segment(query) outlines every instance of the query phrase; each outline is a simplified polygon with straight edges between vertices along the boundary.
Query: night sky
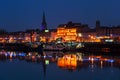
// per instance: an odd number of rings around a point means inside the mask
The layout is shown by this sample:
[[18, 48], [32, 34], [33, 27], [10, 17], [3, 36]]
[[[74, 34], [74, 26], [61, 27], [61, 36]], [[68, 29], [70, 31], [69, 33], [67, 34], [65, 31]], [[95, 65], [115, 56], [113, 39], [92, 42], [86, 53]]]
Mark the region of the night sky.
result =
[[90, 27], [94, 27], [95, 26], [95, 22], [96, 20], [100, 20], [101, 21], [101, 25], [106, 26], [120, 25], [120, 0], [0, 0], [0, 29], [4, 29], [8, 31], [23, 31], [27, 29], [33, 29], [40, 28], [40, 26], [42, 21], [42, 17], [43, 11], [45, 11], [47, 24], [48, 24], [48, 28], [56, 28], [59, 24], [66, 23], [69, 21], [78, 22], [80, 22], [84, 24], [88, 24]]

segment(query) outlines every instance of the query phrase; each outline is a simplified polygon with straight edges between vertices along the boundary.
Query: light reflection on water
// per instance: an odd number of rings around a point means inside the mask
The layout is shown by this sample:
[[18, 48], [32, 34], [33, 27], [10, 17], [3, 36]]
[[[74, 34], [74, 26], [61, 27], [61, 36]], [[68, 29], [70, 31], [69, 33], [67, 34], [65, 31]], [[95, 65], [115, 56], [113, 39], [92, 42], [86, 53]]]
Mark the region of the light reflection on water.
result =
[[[26, 54], [27, 53], [19, 52], [15, 52], [1, 51], [0, 54], [0, 69], [1, 73], [0, 74], [1, 80], [9, 80], [7, 79], [14, 80], [89, 80], [119, 80], [120, 78], [120, 56], [115, 56], [97, 55], [89, 55], [78, 52], [73, 53], [65, 52], [67, 53], [59, 52], [44, 52], [44, 56], [42, 56], [36, 52], [30, 52]], [[8, 77], [5, 77], [6, 76]]]

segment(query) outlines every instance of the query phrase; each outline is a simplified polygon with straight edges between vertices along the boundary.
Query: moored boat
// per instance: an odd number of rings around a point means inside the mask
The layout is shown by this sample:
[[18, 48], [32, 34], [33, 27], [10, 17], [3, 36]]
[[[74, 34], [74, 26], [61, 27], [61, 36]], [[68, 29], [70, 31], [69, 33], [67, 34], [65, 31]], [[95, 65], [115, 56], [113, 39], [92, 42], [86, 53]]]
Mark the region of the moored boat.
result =
[[55, 45], [51, 44], [46, 44], [44, 48], [43, 46], [43, 50], [48, 51], [60, 51], [64, 49], [66, 47], [64, 45], [58, 44]]

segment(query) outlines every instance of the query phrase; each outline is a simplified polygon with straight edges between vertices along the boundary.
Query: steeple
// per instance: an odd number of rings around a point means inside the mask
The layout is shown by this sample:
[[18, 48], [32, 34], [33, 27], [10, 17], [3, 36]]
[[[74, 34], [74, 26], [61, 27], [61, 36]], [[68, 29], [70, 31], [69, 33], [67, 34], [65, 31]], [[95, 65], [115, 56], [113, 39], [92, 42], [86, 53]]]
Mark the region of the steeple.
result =
[[42, 31], [46, 29], [47, 29], [47, 25], [46, 21], [45, 12], [43, 10], [43, 15], [42, 20], [41, 29]]

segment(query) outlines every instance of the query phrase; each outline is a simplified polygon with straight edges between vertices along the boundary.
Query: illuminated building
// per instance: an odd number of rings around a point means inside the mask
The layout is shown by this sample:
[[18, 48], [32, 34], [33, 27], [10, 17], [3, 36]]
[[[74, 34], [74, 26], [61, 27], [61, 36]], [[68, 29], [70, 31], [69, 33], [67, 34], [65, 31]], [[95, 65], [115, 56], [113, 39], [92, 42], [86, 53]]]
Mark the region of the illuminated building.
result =
[[39, 34], [41, 43], [42, 42], [49, 42], [50, 40], [51, 33], [50, 30], [45, 30], [43, 32], [42, 30]]
[[96, 29], [95, 27], [96, 33], [96, 37], [100, 39], [102, 41], [107, 39], [111, 39], [115, 41], [113, 42], [119, 42], [120, 38], [119, 40], [120, 34], [120, 26], [111, 26], [113, 27], [109, 26], [102, 26], [100, 25], [100, 21], [96, 21]]
[[57, 31], [57, 37], [59, 38], [60, 37], [64, 39], [66, 41], [75, 41], [77, 38], [76, 28], [58, 28]]
[[80, 29], [77, 27], [80, 26], [80, 24], [78, 24], [78, 26], [75, 26], [77, 25], [73, 23], [71, 22], [67, 23], [69, 24], [63, 24], [58, 26], [57, 31], [57, 38], [62, 38], [64, 42], [65, 41], [76, 41], [77, 39], [77, 31]]
[[34, 32], [31, 37], [33, 38], [31, 38], [32, 42], [37, 42], [38, 40], [38, 34], [35, 32]]
[[89, 30], [91, 30], [88, 26], [87, 24], [76, 23], [72, 23], [71, 21], [66, 24], [62, 24], [58, 26], [57, 31], [57, 38], [62, 38], [64, 42], [65, 41], [66, 42], [71, 41], [84, 42], [88, 40], [88, 36], [90, 32], [91, 34], [91, 31]]
[[25, 42], [31, 42], [31, 35], [29, 33], [25, 33]]
[[50, 37], [51, 35], [50, 39], [50, 42], [54, 42], [57, 38], [57, 29], [50, 29], [50, 35], [51, 33]]

